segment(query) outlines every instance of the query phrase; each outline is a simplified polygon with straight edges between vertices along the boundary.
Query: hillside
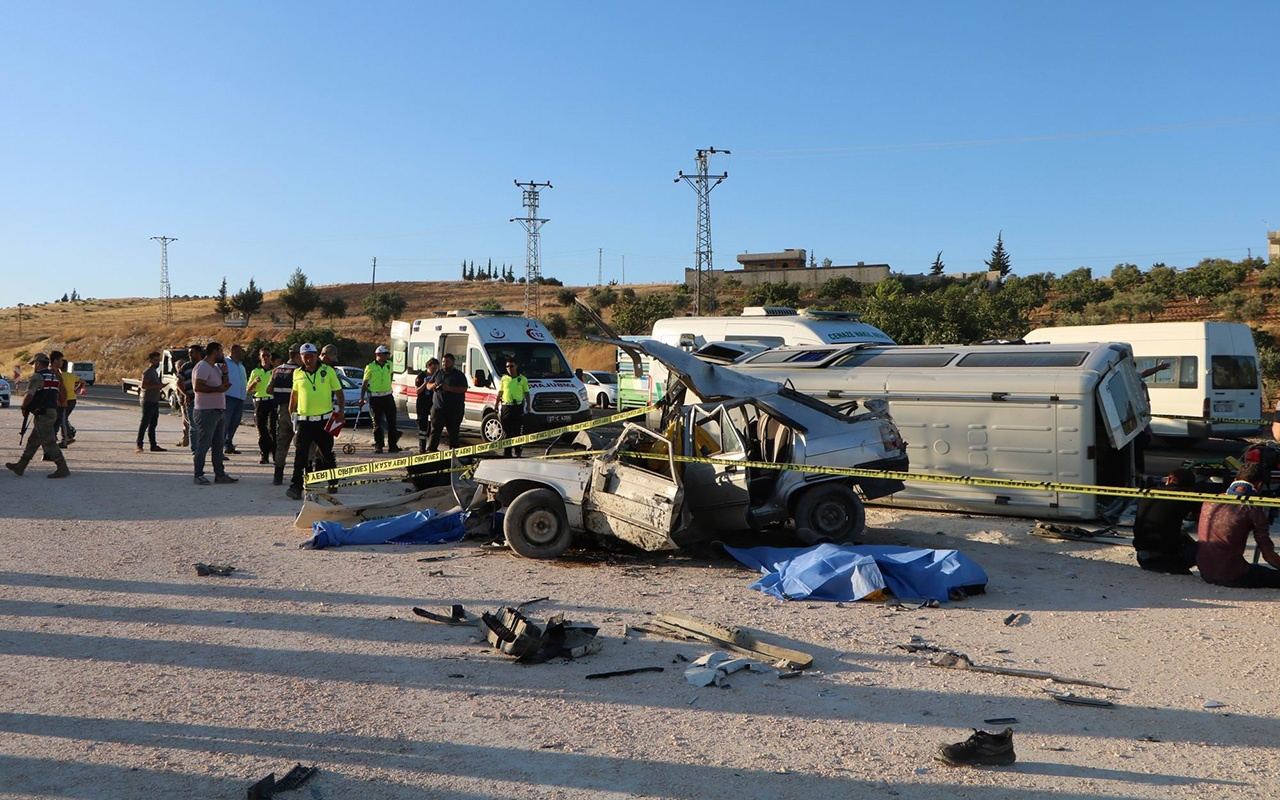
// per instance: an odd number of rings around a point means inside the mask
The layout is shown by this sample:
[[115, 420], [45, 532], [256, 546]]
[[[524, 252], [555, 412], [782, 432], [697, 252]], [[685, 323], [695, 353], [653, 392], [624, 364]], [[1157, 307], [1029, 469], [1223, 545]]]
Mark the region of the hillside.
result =
[[[16, 364], [26, 374], [31, 353], [62, 350], [69, 360], [95, 361], [99, 382], [116, 383], [124, 376], [134, 377], [144, 364], [147, 351], [195, 341], [249, 342], [257, 338], [282, 341], [292, 330], [288, 323], [272, 323], [271, 315], [286, 319], [276, 300], [280, 290], [264, 292], [264, 304], [247, 329], [224, 327], [213, 298], [173, 300], [173, 325], [161, 324], [158, 300], [141, 298], [102, 299], [23, 306], [20, 334], [16, 308], [0, 309], [0, 370], [10, 376]], [[408, 301], [405, 317], [424, 316], [436, 310], [471, 308], [492, 299], [509, 309], [524, 309], [524, 287], [516, 283], [462, 282], [403, 282], [379, 284], [377, 289], [399, 291]], [[374, 346], [386, 342], [387, 332], [374, 329], [369, 319], [357, 311], [369, 291], [369, 284], [340, 284], [316, 287], [325, 298], [340, 296], [347, 301], [350, 311], [345, 319], [322, 320], [316, 314], [298, 327], [328, 327], [361, 343], [362, 353], [343, 354], [343, 360], [360, 365], [371, 359]], [[570, 339], [561, 343], [574, 365], [586, 369], [614, 369], [614, 356], [608, 347]], [[559, 287], [542, 287], [542, 313], [565, 312], [554, 300]], [[671, 289], [671, 284], [630, 285], [640, 295]], [[567, 287], [583, 293], [587, 287]]]

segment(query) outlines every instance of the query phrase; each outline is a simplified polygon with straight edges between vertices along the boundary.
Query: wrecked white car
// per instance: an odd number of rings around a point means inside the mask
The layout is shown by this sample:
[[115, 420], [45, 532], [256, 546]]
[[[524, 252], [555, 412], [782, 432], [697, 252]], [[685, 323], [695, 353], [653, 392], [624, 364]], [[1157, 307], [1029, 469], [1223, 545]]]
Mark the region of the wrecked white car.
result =
[[[798, 534], [807, 541], [851, 542], [861, 534], [866, 520], [862, 498], [876, 499], [904, 488], [900, 480], [823, 475], [804, 472], [803, 466], [812, 465], [905, 471], [909, 465], [901, 434], [882, 403], [836, 409], [775, 382], [752, 377], [708, 364], [681, 350], [653, 341], [621, 343], [642, 351], [666, 365], [681, 383], [669, 391], [660, 432], [630, 423], [605, 451], [590, 457], [549, 460], [531, 458], [482, 460], [473, 477], [487, 497], [504, 510], [503, 528], [509, 547], [527, 558], [554, 558], [566, 551], [577, 532], [614, 537], [649, 551], [671, 550], [699, 540], [722, 539], [730, 532], [766, 530], [794, 520]], [[748, 467], [735, 463], [756, 461], [790, 465], [784, 469]], [[681, 405], [685, 389], [702, 402]], [[680, 462], [680, 456], [711, 459], [702, 463]]]

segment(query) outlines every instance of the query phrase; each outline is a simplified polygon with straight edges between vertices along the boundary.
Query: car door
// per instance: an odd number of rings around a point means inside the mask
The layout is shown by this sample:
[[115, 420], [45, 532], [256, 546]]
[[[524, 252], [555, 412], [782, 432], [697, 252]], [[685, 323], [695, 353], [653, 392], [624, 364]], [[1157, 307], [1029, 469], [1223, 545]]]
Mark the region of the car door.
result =
[[742, 437], [731, 421], [723, 405], [710, 410], [691, 405], [687, 429], [682, 437], [683, 455], [714, 459], [716, 463], [684, 463], [683, 480], [689, 513], [700, 526], [714, 530], [742, 530], [748, 528], [746, 513], [749, 505], [748, 477], [746, 469], [739, 464], [722, 462], [741, 462], [746, 460], [746, 447]]
[[584, 504], [584, 525], [592, 532], [611, 535], [646, 550], [669, 550], [677, 547], [671, 536], [680, 517], [684, 494], [676, 472], [670, 442], [659, 434], [629, 423], [615, 446], [593, 460], [592, 479]]

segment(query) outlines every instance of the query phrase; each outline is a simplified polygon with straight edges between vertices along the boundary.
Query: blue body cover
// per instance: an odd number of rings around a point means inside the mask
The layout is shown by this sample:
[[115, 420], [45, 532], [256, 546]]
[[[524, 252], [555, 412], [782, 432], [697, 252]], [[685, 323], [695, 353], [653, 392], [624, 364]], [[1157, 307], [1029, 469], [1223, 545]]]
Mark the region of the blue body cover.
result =
[[752, 588], [781, 599], [809, 599], [835, 601], [857, 601], [878, 589], [886, 588], [899, 598], [915, 598], [947, 601], [952, 588], [985, 586], [988, 581], [985, 571], [975, 562], [956, 550], [938, 550], [887, 545], [843, 546], [825, 543], [809, 548], [775, 548], [771, 547], [725, 548], [735, 559], [763, 573], [764, 577], [752, 584]]
[[347, 545], [388, 544], [433, 544], [460, 541], [464, 536], [464, 524], [467, 514], [463, 512], [442, 515], [437, 511], [430, 509], [390, 518], [366, 521], [349, 528], [335, 522], [321, 521], [313, 523], [312, 538], [303, 544], [302, 548], [317, 549]]

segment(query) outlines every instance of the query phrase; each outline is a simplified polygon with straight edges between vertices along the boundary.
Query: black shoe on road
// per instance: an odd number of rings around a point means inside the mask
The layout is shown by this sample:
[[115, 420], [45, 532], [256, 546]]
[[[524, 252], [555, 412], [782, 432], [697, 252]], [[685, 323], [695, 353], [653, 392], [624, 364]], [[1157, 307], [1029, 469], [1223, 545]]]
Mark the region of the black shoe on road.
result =
[[238, 482], [237, 478], [232, 477], [225, 473], [215, 475], [214, 484], [229, 484]]
[[285, 493], [288, 498], [295, 500], [300, 500], [302, 496], [301, 490], [298, 487], [290, 486]]
[[167, 452], [167, 449], [156, 445], [150, 445], [150, 452]]
[[936, 759], [953, 766], [1003, 766], [1013, 764], [1016, 759], [1012, 738], [1013, 732], [1010, 727], [998, 734], [977, 730], [966, 741], [940, 747]]

